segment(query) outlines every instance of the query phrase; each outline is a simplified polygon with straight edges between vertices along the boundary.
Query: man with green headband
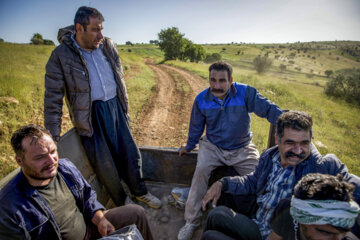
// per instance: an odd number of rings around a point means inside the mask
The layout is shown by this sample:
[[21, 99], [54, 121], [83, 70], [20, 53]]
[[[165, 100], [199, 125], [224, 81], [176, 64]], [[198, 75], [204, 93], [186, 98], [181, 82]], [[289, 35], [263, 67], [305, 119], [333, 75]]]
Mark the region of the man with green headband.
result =
[[273, 232], [269, 235], [269, 240], [279, 240], [283, 239], [292, 240], [305, 240], [320, 239], [324, 240], [337, 239], [359, 239], [349, 231], [353, 226], [360, 211], [359, 205], [353, 199], [354, 186], [344, 181], [341, 175], [334, 176], [316, 173], [312, 173], [303, 177], [296, 185], [294, 190], [294, 194], [291, 200], [287, 199], [281, 201], [275, 211], [271, 224]]

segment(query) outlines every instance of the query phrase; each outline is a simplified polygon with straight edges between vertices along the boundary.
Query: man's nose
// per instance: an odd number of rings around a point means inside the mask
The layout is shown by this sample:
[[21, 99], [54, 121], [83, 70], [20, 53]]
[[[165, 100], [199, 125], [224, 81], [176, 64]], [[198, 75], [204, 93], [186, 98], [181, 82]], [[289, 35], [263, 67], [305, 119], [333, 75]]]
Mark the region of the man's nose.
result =
[[293, 147], [292, 151], [296, 154], [300, 154], [302, 151], [300, 144], [296, 143]]
[[47, 157], [48, 162], [51, 163], [55, 163], [57, 160], [57, 158], [55, 154], [48, 154]]
[[102, 31], [99, 31], [98, 33], [98, 37], [99, 39], [103, 39], [103, 36]]

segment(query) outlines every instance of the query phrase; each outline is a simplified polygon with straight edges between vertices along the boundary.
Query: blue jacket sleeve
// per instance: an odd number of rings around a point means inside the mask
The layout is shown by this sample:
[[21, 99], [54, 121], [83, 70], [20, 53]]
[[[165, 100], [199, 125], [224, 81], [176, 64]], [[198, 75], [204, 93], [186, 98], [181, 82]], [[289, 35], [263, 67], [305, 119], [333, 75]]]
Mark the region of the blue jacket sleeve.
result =
[[195, 99], [192, 110], [191, 115], [189, 127], [188, 139], [187, 141], [186, 150], [189, 151], [193, 150], [198, 142], [204, 131], [205, 125], [205, 121], [206, 121], [205, 117], [201, 112], [198, 105], [197, 100]]
[[256, 194], [257, 192], [257, 187], [261, 174], [266, 174], [264, 171], [264, 159], [260, 156], [259, 163], [256, 168], [253, 172], [243, 176], [227, 177], [222, 178], [223, 186], [222, 190], [227, 193], [229, 193], [233, 195], [245, 195]]
[[273, 103], [265, 97], [260, 94], [256, 89], [248, 85], [245, 94], [245, 101], [247, 106], [248, 112], [253, 112], [260, 117], [264, 118], [266, 117], [269, 122], [275, 125], [278, 118], [282, 113], [283, 111], [277, 105]]

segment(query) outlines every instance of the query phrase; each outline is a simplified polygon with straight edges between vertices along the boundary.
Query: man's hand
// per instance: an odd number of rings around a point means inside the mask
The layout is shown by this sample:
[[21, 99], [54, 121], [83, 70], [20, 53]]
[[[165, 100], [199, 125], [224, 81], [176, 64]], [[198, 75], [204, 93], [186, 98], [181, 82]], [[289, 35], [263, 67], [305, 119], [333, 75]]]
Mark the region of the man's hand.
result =
[[185, 153], [187, 152], [186, 147], [185, 146], [181, 146], [178, 152], [179, 152], [179, 156], [181, 156]]
[[218, 181], [214, 183], [207, 192], [202, 201], [202, 210], [204, 211], [206, 210], [206, 206], [208, 202], [212, 200], [212, 203], [213, 207], [216, 207], [217, 202], [221, 196], [222, 184], [220, 181]]
[[115, 228], [105, 217], [102, 210], [97, 210], [92, 219], [92, 222], [97, 226], [98, 230], [98, 231], [101, 235], [102, 236], [107, 236], [116, 230], [115, 229]]

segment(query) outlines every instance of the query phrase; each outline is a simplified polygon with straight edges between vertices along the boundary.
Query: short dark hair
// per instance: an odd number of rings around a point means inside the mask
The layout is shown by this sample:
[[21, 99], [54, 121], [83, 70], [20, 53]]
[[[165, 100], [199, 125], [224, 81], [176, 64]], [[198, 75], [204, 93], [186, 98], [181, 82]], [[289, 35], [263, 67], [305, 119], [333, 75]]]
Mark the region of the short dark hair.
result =
[[344, 201], [348, 202], [353, 200], [354, 185], [351, 184], [345, 181], [341, 175], [334, 176], [326, 174], [314, 173], [309, 173], [302, 178], [296, 185], [294, 189], [294, 196], [299, 199], [306, 200], [333, 200]]
[[211, 66], [210, 64], [209, 71], [209, 75], [212, 70], [221, 71], [225, 71], [223, 70], [227, 71], [228, 75], [228, 80], [230, 80], [231, 79], [233, 70], [231, 65], [228, 63], [224, 61], [216, 61], [218, 62], [214, 62]]
[[51, 133], [46, 129], [41, 126], [33, 124], [29, 124], [21, 127], [13, 133], [11, 140], [11, 144], [14, 151], [16, 155], [22, 158], [24, 155], [25, 151], [22, 147], [22, 140], [27, 137], [30, 137], [38, 139], [42, 138], [45, 134], [51, 137]]
[[77, 10], [74, 20], [74, 25], [76, 25], [78, 23], [82, 25], [84, 29], [85, 32], [86, 30], [86, 26], [90, 24], [90, 17], [99, 19], [100, 21], [104, 21], [104, 17], [102, 15], [97, 9], [89, 7], [83, 6]]
[[282, 113], [279, 117], [277, 121], [276, 128], [276, 134], [279, 138], [283, 137], [285, 128], [290, 128], [299, 131], [305, 130], [306, 131], [310, 131], [310, 136], [312, 139], [312, 126], [313, 124], [312, 119], [310, 115], [304, 112], [296, 111], [289, 111]]

